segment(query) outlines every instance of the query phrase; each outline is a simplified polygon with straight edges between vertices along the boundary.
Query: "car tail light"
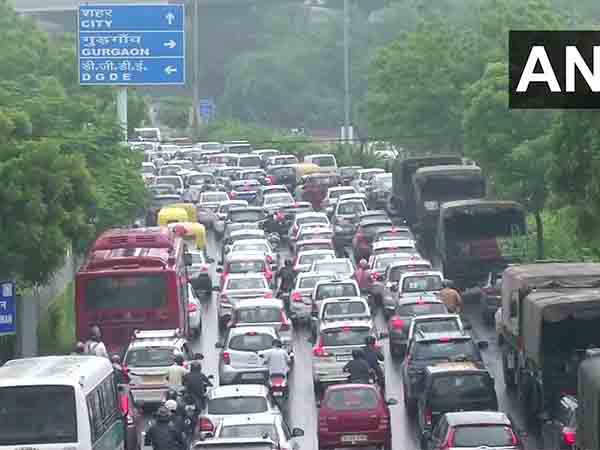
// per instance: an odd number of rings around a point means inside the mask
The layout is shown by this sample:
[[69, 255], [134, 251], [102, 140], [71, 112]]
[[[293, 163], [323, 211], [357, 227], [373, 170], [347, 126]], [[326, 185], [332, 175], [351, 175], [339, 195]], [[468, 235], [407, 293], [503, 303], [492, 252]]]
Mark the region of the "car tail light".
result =
[[520, 443], [519, 439], [517, 435], [514, 431], [515, 430], [510, 429], [512, 440], [512, 445], [516, 447], [516, 445], [517, 447]]
[[200, 271], [203, 272], [208, 272], [208, 267], [206, 266], [201, 266]]
[[565, 390], [561, 390], [561, 396], [576, 396], [577, 394], [577, 393], [576, 389], [563, 389]]
[[370, 275], [370, 276], [372, 280], [373, 281], [377, 281], [378, 277], [379, 277], [379, 273], [373, 272]]
[[390, 417], [386, 415], [382, 415], [384, 416], [379, 417], [379, 427], [384, 428], [388, 428], [390, 425]]
[[271, 255], [267, 255], [266, 258], [266, 259], [269, 264], [273, 263], [273, 257]]
[[390, 323], [393, 329], [395, 330], [399, 330], [404, 328], [405, 322], [400, 318], [396, 316], [394, 316], [390, 321]]
[[263, 272], [264, 275], [267, 280], [271, 280], [273, 275], [273, 273], [265, 268], [265, 270]]
[[440, 450], [448, 450], [454, 446], [454, 433], [455, 433], [454, 429], [450, 429], [447, 440], [443, 443]]
[[572, 430], [567, 428], [563, 428], [562, 432], [564, 444], [571, 446], [575, 445], [576, 441], [576, 432]]
[[197, 311], [197, 305], [193, 303], [189, 303], [188, 306], [188, 313], [192, 313]]
[[423, 418], [424, 420], [425, 425], [431, 426], [432, 422], [432, 411], [430, 408], [426, 408], [424, 412]]
[[129, 409], [129, 400], [128, 395], [121, 395], [119, 399], [120, 408], [123, 415], [129, 415], [130, 410]]
[[273, 293], [271, 291], [267, 291], [264, 295], [264, 298], [273, 298]]
[[275, 219], [278, 221], [283, 221], [285, 217], [283, 213], [279, 212], [278, 211], [275, 215]]
[[231, 199], [235, 199], [237, 195], [238, 194], [234, 191], [232, 191], [228, 193], [229, 198]]
[[441, 337], [439, 340], [440, 343], [448, 343], [450, 342], [450, 338], [448, 337]]
[[212, 422], [207, 418], [202, 416], [199, 420], [199, 427], [201, 432], [208, 432], [212, 433], [214, 430], [214, 426]]
[[230, 363], [230, 353], [228, 352], [223, 352], [222, 356], [223, 360], [223, 363], [229, 365]]
[[302, 300], [302, 295], [298, 292], [293, 292], [291, 296], [292, 301], [297, 302], [301, 302]]
[[228, 296], [224, 294], [222, 294], [221, 297], [221, 302], [224, 303], [230, 303], [229, 300]]
[[313, 349], [313, 355], [317, 357], [328, 357], [329, 355], [325, 350], [323, 344], [323, 337], [321, 336], [318, 344]]
[[270, 175], [266, 177], [266, 180], [267, 184], [271, 185], [274, 184], [274, 177], [271, 175]]
[[281, 331], [289, 331], [290, 327], [289, 321], [284, 312], [282, 310], [281, 312], [281, 318], [282, 322], [281, 327]]

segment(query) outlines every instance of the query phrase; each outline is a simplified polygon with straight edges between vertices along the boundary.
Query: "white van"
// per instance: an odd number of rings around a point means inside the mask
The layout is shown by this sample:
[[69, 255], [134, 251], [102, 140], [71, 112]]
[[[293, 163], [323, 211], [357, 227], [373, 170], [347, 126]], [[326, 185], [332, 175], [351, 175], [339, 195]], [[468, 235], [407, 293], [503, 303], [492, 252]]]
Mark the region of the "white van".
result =
[[134, 135], [144, 141], [162, 142], [160, 128], [134, 128]]
[[100, 357], [75, 355], [71, 356], [52, 356], [11, 360], [0, 368], [0, 450], [13, 450], [17, 448], [33, 448], [39, 450], [90, 450], [98, 448], [124, 449], [126, 428], [119, 404], [113, 369], [109, 359]]
[[308, 155], [303, 158], [304, 163], [311, 163], [316, 165], [320, 167], [323, 172], [337, 172], [337, 162], [335, 156], [331, 154], [316, 154], [312, 155]]

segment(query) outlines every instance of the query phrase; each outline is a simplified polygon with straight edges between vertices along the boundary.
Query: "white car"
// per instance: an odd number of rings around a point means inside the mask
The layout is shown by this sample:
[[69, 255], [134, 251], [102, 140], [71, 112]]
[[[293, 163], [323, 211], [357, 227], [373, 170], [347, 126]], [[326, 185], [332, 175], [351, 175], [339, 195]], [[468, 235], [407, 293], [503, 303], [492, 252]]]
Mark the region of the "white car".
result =
[[215, 192], [202, 192], [197, 206], [198, 210], [198, 221], [203, 224], [209, 227], [213, 226], [217, 219], [216, 212], [221, 203], [229, 200], [227, 193], [220, 191]]
[[328, 214], [333, 213], [334, 208], [340, 196], [350, 194], [357, 193], [356, 189], [352, 186], [339, 186], [337, 187], [332, 187], [328, 188], [327, 193], [322, 203], [322, 208], [326, 210]]
[[357, 172], [357, 175], [351, 184], [355, 187], [358, 192], [364, 192], [370, 181], [375, 175], [385, 173], [385, 169], [373, 168], [368, 169], [362, 169]]
[[191, 283], [188, 283], [188, 309], [189, 325], [195, 337], [198, 337], [200, 334], [202, 329], [201, 310], [201, 304], [193, 288]]
[[315, 226], [318, 225], [326, 226], [330, 226], [330, 221], [325, 213], [317, 212], [304, 212], [296, 215], [293, 222], [288, 234], [288, 238], [291, 240], [296, 240], [299, 230], [299, 228], [303, 225], [311, 224]]
[[303, 272], [307, 272], [315, 261], [326, 260], [330, 260], [335, 259], [336, 256], [334, 250], [312, 250], [308, 251], [305, 251], [298, 254], [295, 259], [293, 268], [295, 273]]
[[303, 162], [315, 164], [320, 167], [322, 172], [330, 172], [337, 173], [337, 162], [335, 156], [331, 154], [315, 154], [313, 155], [308, 155], [304, 157]]

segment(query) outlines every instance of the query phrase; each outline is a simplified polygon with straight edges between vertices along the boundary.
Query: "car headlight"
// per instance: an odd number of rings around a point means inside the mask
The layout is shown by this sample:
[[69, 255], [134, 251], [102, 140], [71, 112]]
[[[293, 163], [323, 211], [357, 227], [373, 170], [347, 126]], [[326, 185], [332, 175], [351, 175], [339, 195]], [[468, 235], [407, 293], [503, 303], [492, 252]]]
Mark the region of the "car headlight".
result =
[[438, 202], [434, 201], [425, 201], [424, 204], [425, 209], [429, 211], [434, 211], [438, 209]]

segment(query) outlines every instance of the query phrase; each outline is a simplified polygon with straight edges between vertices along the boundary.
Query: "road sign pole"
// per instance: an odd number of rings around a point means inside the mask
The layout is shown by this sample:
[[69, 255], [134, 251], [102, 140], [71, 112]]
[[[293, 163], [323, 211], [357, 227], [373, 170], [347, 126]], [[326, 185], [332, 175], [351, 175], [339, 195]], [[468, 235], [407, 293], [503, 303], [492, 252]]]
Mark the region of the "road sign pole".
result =
[[200, 117], [197, 108], [199, 100], [199, 21], [198, 0], [194, 0], [193, 17], [193, 46], [192, 44], [193, 52], [193, 103], [194, 107], [193, 126], [194, 131], [196, 131], [200, 123]]
[[127, 105], [128, 99], [126, 86], [121, 86], [118, 88], [117, 101], [117, 109], [118, 121], [122, 131], [123, 131], [126, 141], [128, 137], [128, 118]]

